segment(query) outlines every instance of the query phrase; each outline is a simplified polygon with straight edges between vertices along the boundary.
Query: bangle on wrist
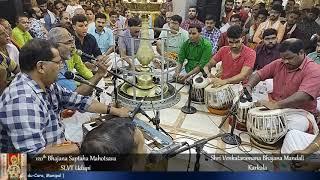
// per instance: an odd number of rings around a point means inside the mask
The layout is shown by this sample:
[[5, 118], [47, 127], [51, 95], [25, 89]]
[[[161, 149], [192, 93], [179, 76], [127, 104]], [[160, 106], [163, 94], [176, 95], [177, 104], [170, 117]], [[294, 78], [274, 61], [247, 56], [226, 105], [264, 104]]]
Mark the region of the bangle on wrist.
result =
[[107, 106], [107, 110], [106, 114], [110, 114], [111, 108], [111, 103]]

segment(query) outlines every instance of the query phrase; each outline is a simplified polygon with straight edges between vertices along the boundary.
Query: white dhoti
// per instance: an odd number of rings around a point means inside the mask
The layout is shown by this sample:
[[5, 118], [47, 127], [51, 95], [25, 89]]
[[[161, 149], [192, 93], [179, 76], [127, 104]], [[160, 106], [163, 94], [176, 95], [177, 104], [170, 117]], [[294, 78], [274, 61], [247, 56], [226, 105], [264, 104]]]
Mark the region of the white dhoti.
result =
[[[298, 109], [291, 109], [287, 114], [286, 112], [287, 118], [288, 132], [285, 137], [282, 148], [281, 149], [281, 153], [288, 154], [289, 154], [293, 151], [298, 150], [302, 150], [308, 146], [314, 139], [319, 132], [319, 130], [316, 122], [314, 116], [310, 113], [306, 111]], [[306, 131], [310, 129], [311, 126], [314, 134], [310, 134], [306, 132]]]
[[[316, 136], [317, 135], [310, 134], [296, 130], [290, 130], [286, 135], [281, 149], [281, 153], [284, 154], [289, 154], [297, 150], [303, 150], [312, 143]], [[320, 151], [317, 151], [316, 154], [320, 154]]]

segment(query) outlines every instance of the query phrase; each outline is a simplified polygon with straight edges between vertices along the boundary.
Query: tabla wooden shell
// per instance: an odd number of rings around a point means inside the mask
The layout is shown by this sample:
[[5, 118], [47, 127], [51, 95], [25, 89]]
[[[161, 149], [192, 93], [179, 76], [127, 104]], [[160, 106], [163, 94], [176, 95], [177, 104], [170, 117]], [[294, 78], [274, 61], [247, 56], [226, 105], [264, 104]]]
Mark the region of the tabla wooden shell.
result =
[[226, 85], [219, 87], [213, 87], [210, 85], [205, 88], [205, 103], [208, 108], [221, 109], [225, 109], [229, 108], [232, 104], [235, 97], [235, 94], [233, 90], [230, 85]]
[[238, 109], [237, 108], [237, 113], [238, 119], [240, 122], [245, 124], [247, 120], [248, 111], [253, 108], [255, 107], [254, 102], [244, 102], [246, 103], [239, 102]]
[[195, 102], [204, 103], [204, 88], [208, 86], [209, 83], [207, 79], [201, 76], [195, 76], [193, 79], [193, 84], [191, 94], [191, 100]]
[[272, 145], [276, 143], [286, 134], [288, 129], [287, 124], [287, 120], [286, 115], [284, 111], [280, 109], [274, 110], [267, 110], [263, 107], [257, 107], [249, 110], [248, 112], [247, 125], [247, 129], [250, 136], [257, 140], [267, 144]]

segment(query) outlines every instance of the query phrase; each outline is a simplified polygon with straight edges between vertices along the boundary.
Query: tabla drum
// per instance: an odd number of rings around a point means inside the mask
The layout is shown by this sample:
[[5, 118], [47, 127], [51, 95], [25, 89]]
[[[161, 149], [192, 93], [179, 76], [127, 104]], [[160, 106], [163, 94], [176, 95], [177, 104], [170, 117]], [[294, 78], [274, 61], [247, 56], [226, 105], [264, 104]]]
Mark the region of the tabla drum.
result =
[[[229, 84], [219, 87], [207, 86], [205, 89], [205, 103], [209, 111], [210, 112], [214, 114], [223, 115], [225, 114], [228, 109], [232, 104], [235, 97], [235, 94], [233, 90]], [[222, 110], [226, 112], [219, 111]]]
[[257, 107], [249, 110], [248, 112], [247, 125], [247, 129], [249, 134], [251, 138], [250, 139], [252, 143], [260, 147], [273, 150], [280, 148], [283, 138], [288, 131], [287, 120], [285, 110], [281, 109], [269, 110], [264, 107]]
[[[247, 131], [247, 127], [246, 126], [248, 111], [253, 108], [255, 107], [254, 102], [243, 102], [245, 103], [239, 102], [237, 112], [237, 116], [238, 120], [237, 120], [235, 128], [241, 131]], [[232, 119], [230, 115], [229, 124], [232, 124], [233, 122], [233, 117]]]
[[207, 87], [209, 83], [208, 79], [203, 77], [204, 76], [195, 76], [193, 79], [193, 84], [191, 94], [191, 99], [193, 102], [200, 103], [204, 103], [204, 88], [206, 88]]

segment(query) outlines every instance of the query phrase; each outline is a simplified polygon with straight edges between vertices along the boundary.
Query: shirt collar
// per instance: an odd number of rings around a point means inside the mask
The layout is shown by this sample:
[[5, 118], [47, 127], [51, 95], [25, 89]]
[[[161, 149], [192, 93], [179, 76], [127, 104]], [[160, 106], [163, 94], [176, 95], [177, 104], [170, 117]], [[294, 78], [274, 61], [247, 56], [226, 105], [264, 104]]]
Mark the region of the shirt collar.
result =
[[104, 34], [105, 32], [105, 30], [104, 27], [102, 32], [98, 32], [96, 28], [95, 29], [95, 33], [100, 34]]
[[27, 83], [33, 90], [36, 94], [43, 93], [44, 93], [46, 92], [42, 89], [40, 87], [37, 83], [37, 82], [33, 80], [30, 76], [30, 75], [24, 73], [20, 73], [22, 83], [24, 80], [24, 82], [28, 82]]
[[[301, 70], [305, 67], [308, 61], [308, 59], [306, 55], [303, 61], [298, 68], [291, 70], [288, 69], [288, 72], [293, 72]], [[284, 62], [283, 64], [285, 65]]]
[[204, 26], [203, 31], [204, 33], [213, 34], [218, 30], [215, 26], [212, 31], [208, 31]]
[[197, 46], [201, 44], [203, 40], [202, 36], [201, 38], [200, 36], [200, 40], [196, 43], [191, 42], [190, 38], [188, 41], [189, 41], [189, 45], [190, 44]]
[[270, 48], [266, 48], [268, 47], [264, 44], [261, 49], [267, 53], [268, 54], [273, 53], [278, 47], [278, 45], [277, 45], [271, 49]]

